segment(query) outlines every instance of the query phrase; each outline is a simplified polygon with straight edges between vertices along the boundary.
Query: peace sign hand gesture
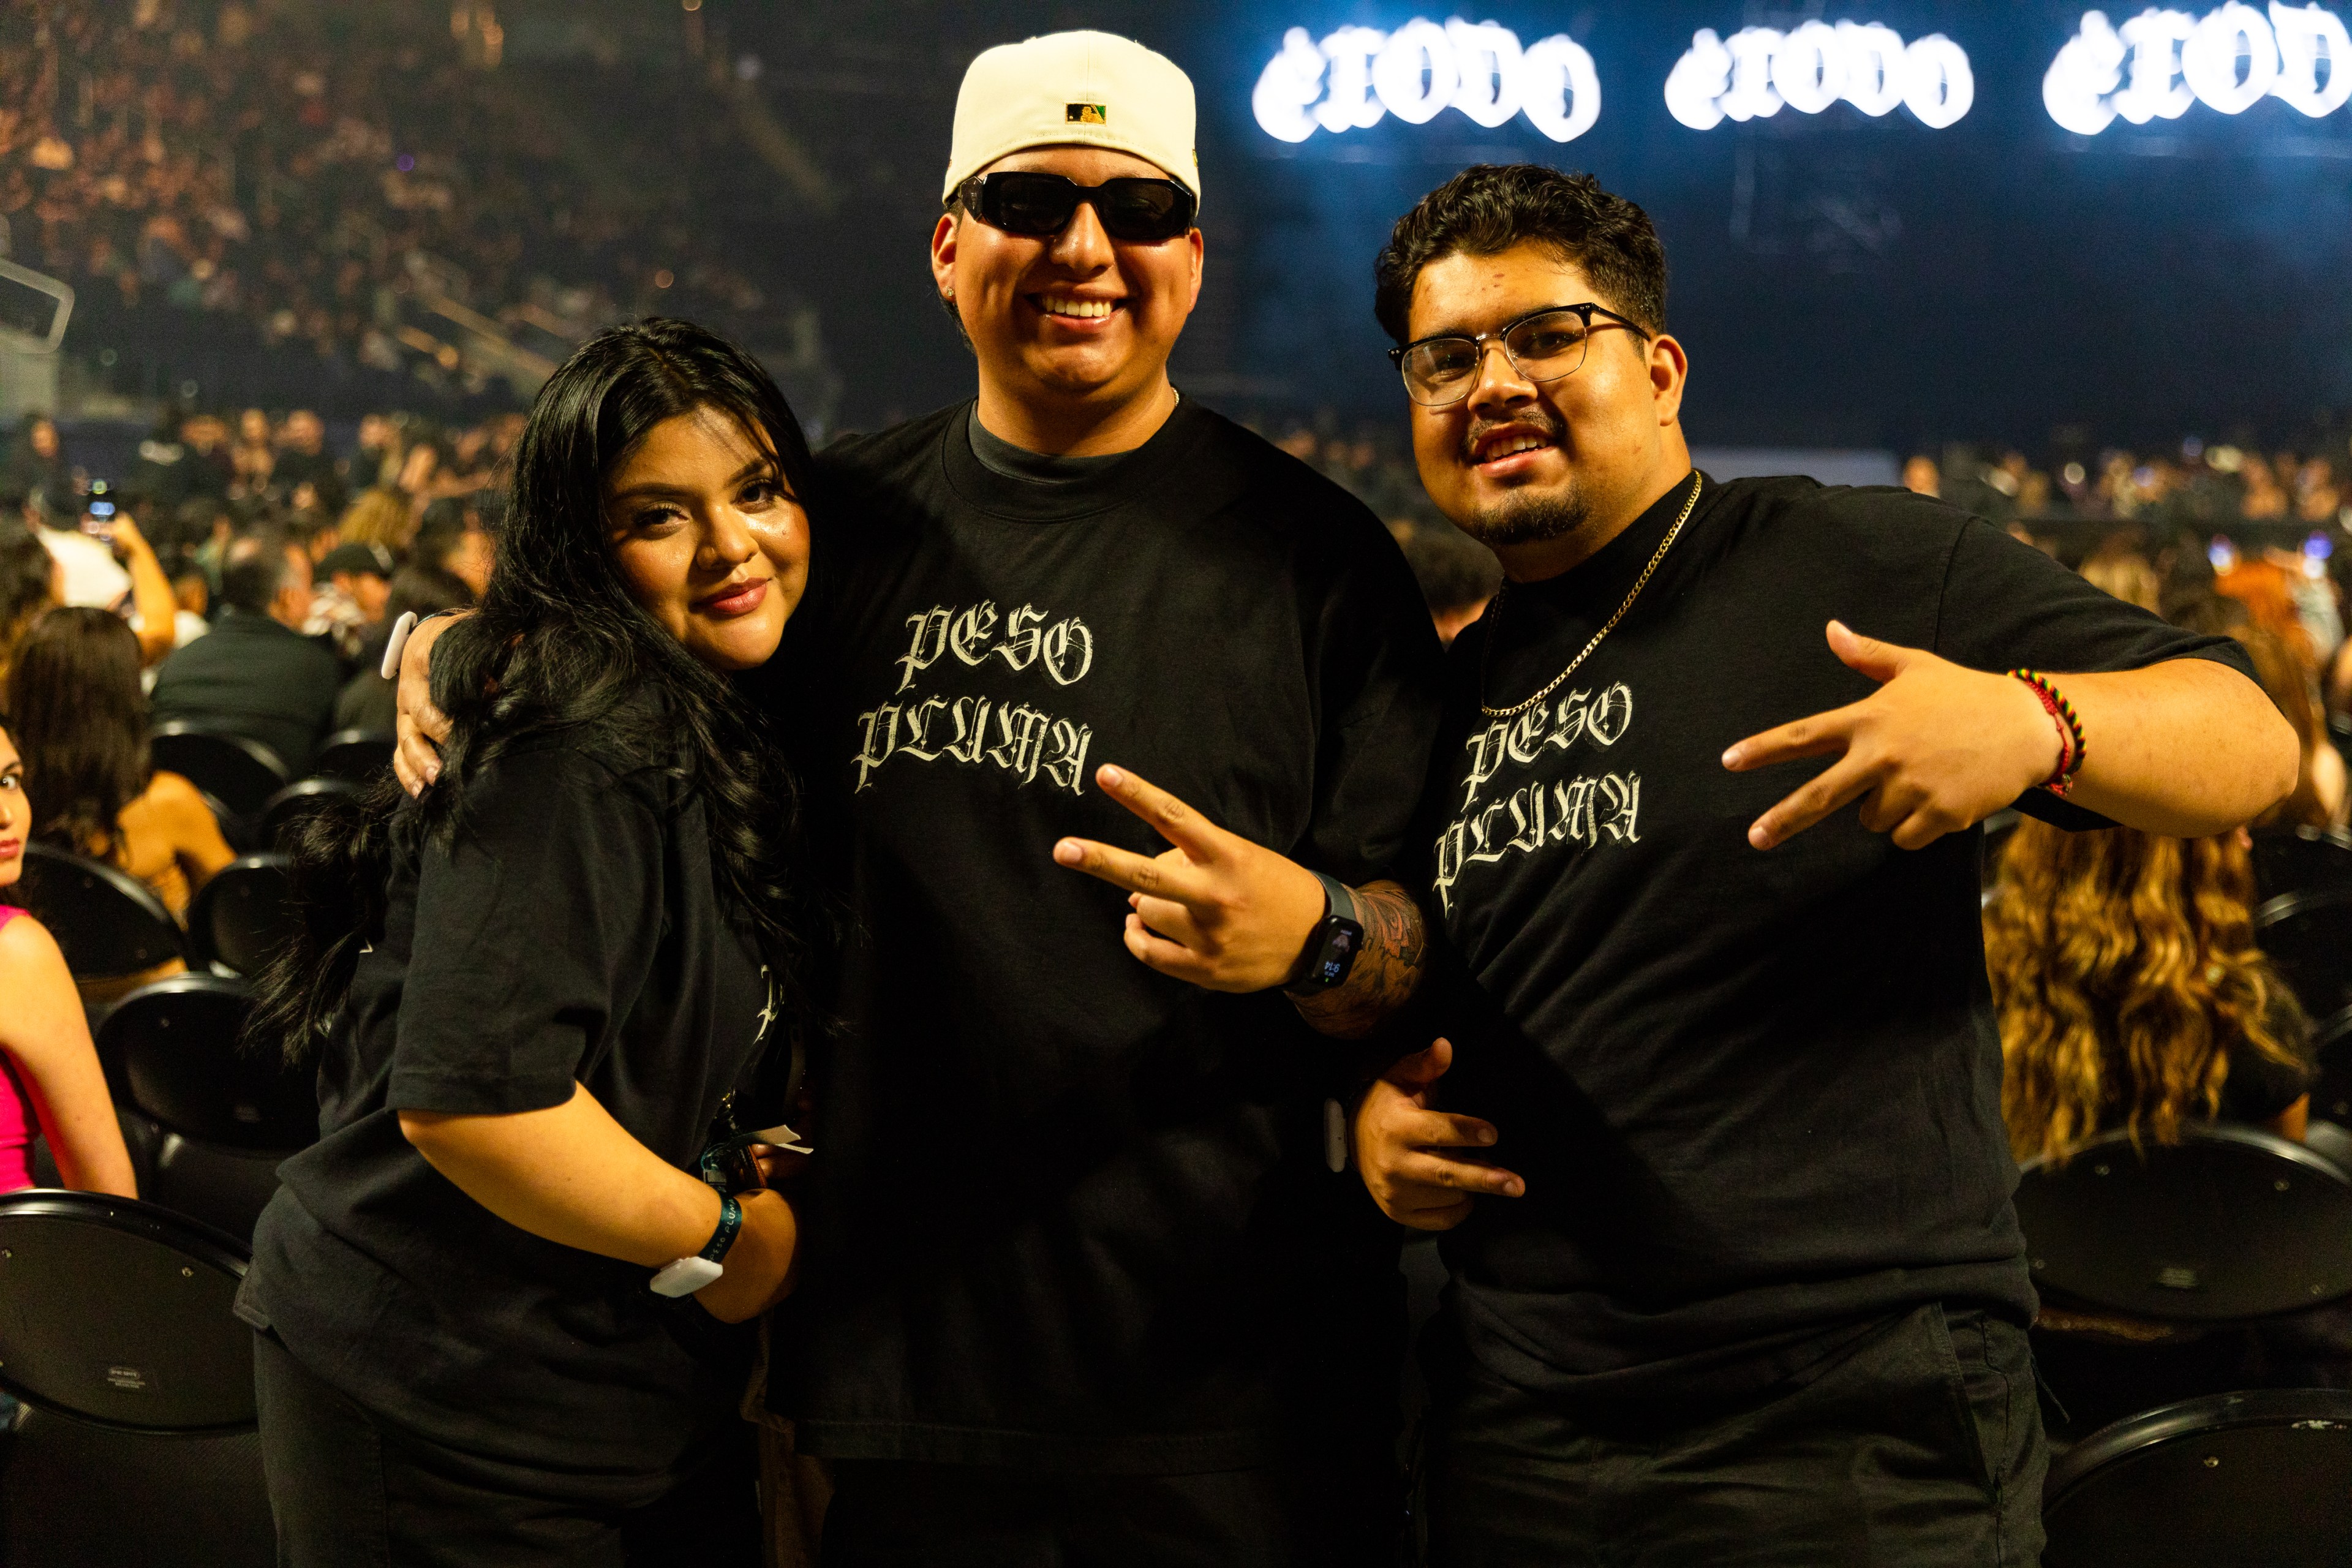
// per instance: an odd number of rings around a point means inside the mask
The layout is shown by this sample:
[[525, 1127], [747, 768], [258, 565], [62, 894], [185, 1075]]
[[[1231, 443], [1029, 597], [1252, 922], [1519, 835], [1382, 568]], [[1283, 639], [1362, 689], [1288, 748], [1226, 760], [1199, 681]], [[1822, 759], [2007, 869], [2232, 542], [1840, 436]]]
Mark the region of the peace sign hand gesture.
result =
[[1967, 668], [1924, 650], [1864, 637], [1834, 620], [1827, 626], [1830, 649], [1847, 666], [1882, 684], [1862, 701], [1785, 724], [1739, 742], [1724, 753], [1724, 766], [1739, 773], [1793, 760], [1828, 755], [1839, 760], [1758, 818], [1748, 838], [1757, 849], [1770, 849], [1859, 798], [1863, 827], [1890, 835], [1896, 847], [1914, 850], [1984, 819], [2051, 774], [2060, 749], [2056, 729], [2037, 698], [2021, 680]]
[[1286, 858], [1212, 824], [1173, 795], [1116, 766], [1105, 765], [1095, 775], [1104, 792], [1153, 827], [1173, 847], [1151, 858], [1080, 837], [1062, 838], [1054, 848], [1055, 861], [1130, 891], [1124, 944], [1136, 958], [1157, 971], [1213, 991], [1248, 994], [1290, 982], [1325, 911], [1325, 893], [1316, 876]]

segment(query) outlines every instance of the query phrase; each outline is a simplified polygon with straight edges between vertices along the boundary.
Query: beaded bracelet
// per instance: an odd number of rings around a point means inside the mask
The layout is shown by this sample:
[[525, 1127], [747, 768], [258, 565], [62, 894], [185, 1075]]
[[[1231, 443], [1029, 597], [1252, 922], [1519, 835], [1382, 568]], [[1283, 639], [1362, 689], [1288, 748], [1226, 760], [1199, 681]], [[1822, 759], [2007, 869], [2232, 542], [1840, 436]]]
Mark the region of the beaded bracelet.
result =
[[2021, 667], [2007, 673], [2032, 689], [2057, 727], [2062, 749], [2052, 775], [2039, 785], [2062, 797], [2067, 795], [2086, 757], [2086, 746], [2080, 721], [2074, 710], [2046, 675]]

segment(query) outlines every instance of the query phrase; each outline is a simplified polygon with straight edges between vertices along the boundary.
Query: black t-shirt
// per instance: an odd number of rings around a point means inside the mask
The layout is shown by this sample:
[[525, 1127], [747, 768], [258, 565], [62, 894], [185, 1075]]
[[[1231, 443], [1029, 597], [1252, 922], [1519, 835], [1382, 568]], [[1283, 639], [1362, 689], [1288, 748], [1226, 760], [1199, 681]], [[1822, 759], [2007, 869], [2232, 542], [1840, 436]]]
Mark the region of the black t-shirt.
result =
[[1054, 842], [1074, 833], [1157, 854], [1166, 843], [1098, 789], [1094, 769], [1115, 762], [1171, 790], [1221, 826], [1356, 884], [1388, 872], [1402, 849], [1436, 718], [1437, 646], [1424, 608], [1393, 542], [1360, 504], [1260, 439], [1187, 399], [1144, 447], [1055, 483], [1021, 479], [979, 459], [963, 405], [826, 452], [809, 596], [776, 668], [805, 678], [796, 721], [822, 847], [857, 927], [841, 973], [842, 1045], [821, 1060], [803, 1284], [777, 1322], [778, 1407], [797, 1415], [802, 1443], [823, 1455], [1173, 1473], [1251, 1463], [1321, 1395], [1306, 1392], [1366, 1314], [1394, 1308], [1393, 1241], [1352, 1178], [1323, 1166], [1320, 1101], [1345, 1078], [1347, 1052], [1307, 1031], [1280, 994], [1216, 995], [1152, 972], [1124, 949], [1125, 893], [1053, 862]]
[[[2015, 1179], [2000, 1110], [2001, 1064], [1979, 928], [1979, 832], [1906, 852], [1862, 827], [1852, 805], [1768, 853], [1745, 842], [1752, 820], [1828, 764], [1814, 759], [1738, 775], [1719, 760], [1738, 739], [1863, 699], [1877, 688], [1827, 647], [1827, 621], [1984, 670], [2110, 671], [2190, 655], [2247, 668], [2232, 643], [2180, 633], [1978, 520], [1911, 494], [1773, 479], [1707, 484], [1688, 523], [1625, 618], [1552, 698], [1513, 721], [1483, 717], [1541, 690], [1615, 611], [1686, 501], [1686, 479], [1581, 567], [1547, 582], [1515, 586], [1454, 647], [1423, 826], [1434, 913], [1470, 973], [1442, 1103], [1497, 1123], [1496, 1160], [1527, 1177], [1526, 1197], [1487, 1201], [1444, 1243], [1465, 1335], [1482, 1363], [1516, 1384], [1627, 1415], [1746, 1397], [1804, 1370], [1876, 1319], [1928, 1299], [1967, 1300], [2025, 1321], [2034, 1307], [2010, 1197]], [[2057, 804], [2037, 790], [2019, 805], [2040, 815]]]
[[243, 1307], [259, 1325], [273, 1326], [304, 1366], [389, 1423], [487, 1459], [565, 1478], [596, 1504], [649, 1503], [733, 1415], [750, 1365], [746, 1332], [719, 1324], [693, 1302], [655, 1297], [645, 1268], [544, 1240], [499, 1219], [428, 1166], [400, 1132], [400, 1110], [496, 1115], [560, 1106], [583, 1084], [625, 1130], [667, 1161], [691, 1170], [724, 1095], [750, 1084], [767, 1031], [769, 988], [754, 948], [720, 915], [702, 805], [676, 803], [657, 773], [622, 773], [576, 740], [547, 740], [499, 757], [470, 787], [455, 846], [427, 839], [412, 803], [395, 814], [389, 902], [320, 1063], [321, 1141], [281, 1167], [282, 1186], [259, 1221]]

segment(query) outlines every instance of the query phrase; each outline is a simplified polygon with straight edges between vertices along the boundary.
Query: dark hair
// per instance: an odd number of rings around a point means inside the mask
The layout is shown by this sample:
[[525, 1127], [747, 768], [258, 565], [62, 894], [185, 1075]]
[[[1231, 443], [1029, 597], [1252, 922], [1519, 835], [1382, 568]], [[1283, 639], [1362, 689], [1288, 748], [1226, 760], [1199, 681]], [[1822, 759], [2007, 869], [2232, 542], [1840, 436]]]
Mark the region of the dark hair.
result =
[[[793, 413], [764, 371], [739, 349], [688, 321], [653, 319], [604, 331], [583, 345], [540, 390], [515, 453], [510, 512], [481, 607], [434, 645], [434, 699], [452, 721], [439, 780], [421, 802], [422, 828], [446, 843], [463, 829], [464, 797], [487, 766], [527, 739], [558, 730], [583, 737], [629, 767], [656, 773], [706, 805], [715, 880], [725, 911], [756, 943], [781, 981], [793, 1017], [805, 1018], [804, 913], [793, 866], [799, 797], [761, 711], [739, 681], [700, 663], [633, 599], [615, 561], [604, 516], [607, 478], [656, 425], [701, 408], [727, 415], [775, 456], [785, 488], [803, 500], [812, 493], [812, 460]], [[382, 929], [396, 786], [389, 778], [362, 801], [333, 804], [307, 816], [294, 843], [291, 879], [301, 930], [260, 976], [251, 1033], [299, 1060], [341, 1008], [360, 950]]]
[[221, 574], [221, 598], [226, 605], [252, 615], [268, 615], [278, 593], [293, 571], [289, 552], [295, 547], [288, 536], [271, 530], [257, 530], [231, 542]]
[[57, 565], [46, 546], [24, 525], [13, 517], [0, 516], [0, 675], [5, 675], [14, 644], [52, 601], [52, 586]]
[[450, 609], [470, 608], [476, 601], [471, 586], [453, 574], [431, 566], [413, 563], [398, 569], [389, 580], [385, 618], [389, 622], [412, 610], [421, 616]]
[[1665, 254], [1649, 218], [1637, 205], [1604, 191], [1591, 175], [1525, 163], [1471, 165], [1433, 191], [1399, 220], [1375, 263], [1375, 314], [1397, 343], [1409, 342], [1408, 314], [1413, 288], [1423, 268], [1449, 255], [1494, 256], [1527, 241], [1544, 245], [1580, 268], [1604, 303], [1628, 316], [1654, 336], [1665, 329], [1667, 275]]
[[8, 679], [6, 704], [25, 770], [26, 793], [34, 806], [32, 836], [80, 855], [116, 855], [120, 813], [146, 789], [151, 776], [146, 700], [140, 681], [141, 657], [138, 640], [123, 619], [104, 609], [65, 606], [40, 617], [19, 643]]

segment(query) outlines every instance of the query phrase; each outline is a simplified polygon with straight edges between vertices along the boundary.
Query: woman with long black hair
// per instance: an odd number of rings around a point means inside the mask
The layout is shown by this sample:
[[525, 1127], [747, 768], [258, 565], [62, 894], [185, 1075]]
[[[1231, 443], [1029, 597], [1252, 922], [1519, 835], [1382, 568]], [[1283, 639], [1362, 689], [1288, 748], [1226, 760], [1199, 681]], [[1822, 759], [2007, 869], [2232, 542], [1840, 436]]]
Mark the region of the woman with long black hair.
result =
[[747, 1321], [789, 1290], [797, 1233], [791, 1206], [773, 1190], [726, 1194], [691, 1173], [734, 1126], [793, 1030], [806, 946], [791, 857], [795, 791], [737, 677], [770, 659], [806, 579], [809, 453], [773, 383], [740, 352], [688, 323], [651, 320], [592, 339], [541, 389], [516, 453], [510, 508], [481, 607], [443, 639], [436, 697], [456, 725], [437, 783], [415, 803], [388, 783], [362, 805], [310, 821], [295, 860], [306, 934], [264, 977], [256, 1032], [297, 1058], [322, 1042], [320, 1142], [283, 1166], [281, 1188], [261, 1218], [239, 1311], [255, 1328], [263, 1455], [285, 1563], [754, 1563], [760, 1551], [748, 1431], [736, 1414], [750, 1361]]

